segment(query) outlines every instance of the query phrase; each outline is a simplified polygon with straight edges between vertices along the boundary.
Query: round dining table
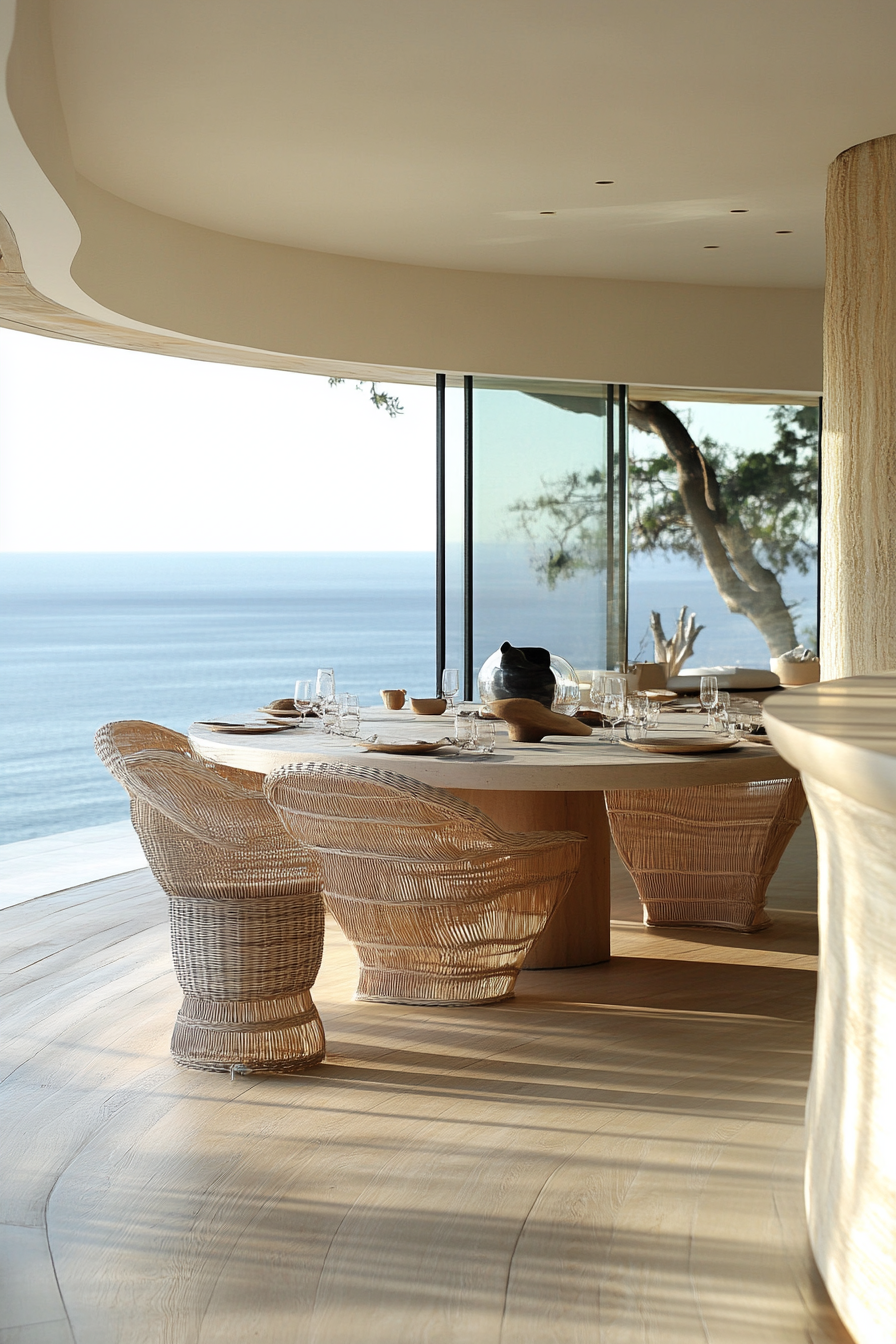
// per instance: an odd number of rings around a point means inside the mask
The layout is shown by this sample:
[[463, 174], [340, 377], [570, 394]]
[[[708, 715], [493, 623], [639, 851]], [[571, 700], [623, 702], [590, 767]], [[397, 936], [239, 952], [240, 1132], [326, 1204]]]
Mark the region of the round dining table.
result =
[[[431, 756], [369, 752], [362, 741], [324, 732], [315, 718], [297, 727], [264, 734], [221, 732], [197, 722], [188, 731], [193, 750], [208, 760], [264, 775], [286, 764], [316, 761], [339, 762], [387, 770], [443, 789], [474, 804], [506, 830], [514, 832], [568, 830], [588, 837], [577, 878], [524, 963], [527, 969], [579, 966], [605, 961], [610, 957], [610, 832], [605, 794], [612, 793], [614, 811], [625, 807], [626, 799], [643, 799], [645, 790], [689, 790], [762, 781], [790, 781], [799, 775], [769, 744], [750, 743], [728, 750], [683, 755], [651, 754], [622, 741], [608, 742], [606, 730], [597, 730], [589, 737], [549, 737], [538, 743], [511, 742], [505, 725], [498, 720], [494, 752], [477, 755], [448, 746]], [[399, 743], [453, 739], [453, 718], [373, 707], [362, 710], [361, 737]], [[704, 717], [664, 713], [662, 732], [691, 738], [703, 735]]]

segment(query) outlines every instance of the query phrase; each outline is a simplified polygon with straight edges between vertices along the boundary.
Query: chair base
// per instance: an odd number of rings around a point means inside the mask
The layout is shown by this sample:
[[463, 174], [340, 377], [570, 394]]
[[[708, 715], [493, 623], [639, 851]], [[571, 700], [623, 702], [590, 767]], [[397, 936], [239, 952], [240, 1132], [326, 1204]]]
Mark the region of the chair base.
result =
[[646, 902], [642, 898], [643, 918], [644, 924], [651, 927], [666, 927], [695, 926], [725, 929], [745, 934], [759, 932], [771, 926], [772, 922], [763, 906], [753, 907], [734, 903], [676, 900]]
[[246, 1072], [297, 1073], [325, 1059], [325, 1035], [317, 1009], [308, 990], [266, 999], [220, 1001], [186, 994], [176, 1021], [171, 1042], [171, 1053], [177, 1063], [185, 1067], [214, 1072], [230, 1072], [236, 1065]]
[[480, 1005], [494, 1003], [513, 997], [518, 970], [470, 974], [466, 972], [441, 975], [425, 971], [362, 966], [354, 999], [362, 1001], [396, 1003], [430, 1006]]

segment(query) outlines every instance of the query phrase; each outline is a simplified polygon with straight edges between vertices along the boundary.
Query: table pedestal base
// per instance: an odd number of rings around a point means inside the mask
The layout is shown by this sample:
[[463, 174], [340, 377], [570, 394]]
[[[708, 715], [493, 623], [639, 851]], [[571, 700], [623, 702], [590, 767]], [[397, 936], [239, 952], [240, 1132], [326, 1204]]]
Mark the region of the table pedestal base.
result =
[[547, 831], [574, 831], [586, 835], [589, 843], [583, 847], [581, 865], [572, 886], [525, 960], [523, 969], [544, 969], [588, 965], [608, 960], [610, 955], [610, 850], [609, 831], [603, 793], [596, 791], [546, 792], [447, 789], [450, 793], [474, 804], [505, 830], [516, 832]]
[[616, 790], [605, 794], [610, 828], [616, 848], [635, 882], [643, 907], [646, 925], [699, 925], [726, 928], [745, 933], [757, 932], [771, 924], [765, 912], [766, 889], [807, 803], [799, 778], [665, 790]]

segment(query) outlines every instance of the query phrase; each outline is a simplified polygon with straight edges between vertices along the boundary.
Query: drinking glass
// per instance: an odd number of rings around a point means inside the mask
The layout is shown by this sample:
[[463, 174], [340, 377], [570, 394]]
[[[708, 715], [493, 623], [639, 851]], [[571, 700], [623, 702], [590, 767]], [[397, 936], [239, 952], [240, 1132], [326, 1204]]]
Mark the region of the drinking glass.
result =
[[724, 733], [729, 732], [730, 720], [730, 692], [718, 692], [717, 701], [714, 716], [717, 731]]
[[625, 678], [616, 676], [609, 676], [604, 679], [605, 685], [602, 707], [604, 715], [611, 725], [611, 731], [608, 741], [613, 742], [619, 742], [618, 725], [623, 721], [625, 714], [626, 697], [625, 692], [626, 682]]
[[297, 712], [301, 715], [303, 722], [314, 707], [312, 689], [314, 683], [309, 679], [296, 680], [294, 694], [294, 704]]
[[317, 700], [322, 703], [335, 697], [335, 677], [333, 668], [321, 668], [317, 670], [315, 693]]
[[474, 743], [474, 728], [475, 718], [473, 713], [468, 710], [455, 713], [454, 724], [454, 732], [455, 740], [461, 750], [472, 750]]
[[343, 736], [356, 737], [360, 735], [361, 713], [358, 696], [353, 694], [342, 694], [339, 698], [338, 729]]
[[553, 710], [558, 713], [574, 714], [578, 710], [581, 700], [581, 694], [578, 682], [567, 679], [563, 679], [558, 682], [552, 705]]
[[647, 696], [647, 718], [646, 725], [648, 729], [659, 727], [662, 705], [660, 701]]
[[472, 742], [472, 750], [478, 754], [489, 754], [494, 751], [495, 741], [495, 723], [490, 720], [484, 720], [477, 717], [472, 720], [473, 727]]
[[636, 691], [626, 702], [626, 720], [633, 726], [635, 739], [642, 739], [646, 732], [649, 702], [645, 693]]
[[458, 694], [459, 688], [459, 673], [457, 668], [446, 668], [442, 670], [441, 685], [442, 695], [446, 698], [449, 707], [453, 709], [454, 705], [454, 697]]
[[716, 676], [712, 675], [701, 676], [699, 696], [701, 707], [707, 711], [707, 722], [704, 729], [711, 730], [710, 716], [718, 702], [718, 681]]
[[337, 730], [340, 710], [339, 703], [333, 695], [321, 700], [319, 704], [319, 711], [324, 731], [332, 732]]

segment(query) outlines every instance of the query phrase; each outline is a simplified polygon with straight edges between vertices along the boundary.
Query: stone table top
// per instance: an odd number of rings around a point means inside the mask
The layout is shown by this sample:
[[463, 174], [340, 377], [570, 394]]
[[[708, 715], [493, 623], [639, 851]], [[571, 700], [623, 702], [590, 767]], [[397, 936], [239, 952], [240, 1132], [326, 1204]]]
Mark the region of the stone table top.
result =
[[[334, 761], [372, 766], [450, 789], [524, 791], [601, 791], [615, 789], [672, 788], [793, 777], [797, 772], [768, 745], [751, 744], [723, 752], [675, 756], [642, 753], [629, 746], [609, 744], [598, 732], [590, 737], [549, 737], [540, 743], [511, 743], [504, 725], [497, 721], [495, 753], [481, 756], [447, 751], [435, 756], [391, 755], [364, 751], [357, 742], [321, 732], [313, 720], [306, 726], [269, 735], [220, 734], [194, 723], [188, 734], [196, 752], [216, 762], [266, 774], [282, 765], [307, 761]], [[363, 709], [362, 733], [396, 741], [433, 740], [454, 735], [452, 716], [416, 716], [410, 710], [390, 711], [375, 707]], [[703, 717], [664, 714], [661, 729], [690, 737], [702, 731]]]
[[896, 814], [896, 672], [860, 676], [818, 683], [779, 694], [764, 705], [764, 716], [770, 738], [782, 756], [802, 772], [871, 807]]

